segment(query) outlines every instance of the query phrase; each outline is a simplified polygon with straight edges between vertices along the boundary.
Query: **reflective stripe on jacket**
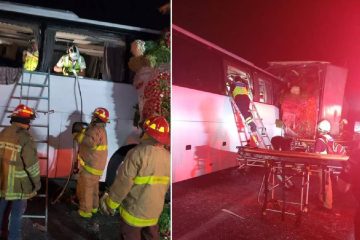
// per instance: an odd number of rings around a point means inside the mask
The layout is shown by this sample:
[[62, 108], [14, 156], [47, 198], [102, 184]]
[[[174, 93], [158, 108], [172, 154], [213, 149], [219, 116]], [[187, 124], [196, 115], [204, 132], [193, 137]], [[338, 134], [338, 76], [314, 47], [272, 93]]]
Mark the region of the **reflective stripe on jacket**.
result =
[[23, 124], [14, 123], [10, 126], [5, 128], [0, 134], [0, 198], [4, 198], [8, 200], [28, 199], [36, 195], [36, 191], [40, 189], [40, 171], [36, 147], [28, 131], [20, 126]]
[[79, 148], [78, 159], [81, 166], [88, 172], [94, 175], [101, 176], [106, 164], [108, 151], [107, 150], [107, 136], [105, 128], [105, 123], [90, 123], [89, 127], [84, 129], [78, 134], [75, 136], [75, 140], [79, 143]]
[[157, 145], [154, 140], [148, 139], [129, 151], [123, 163], [118, 170], [118, 174], [113, 184], [110, 189], [109, 196], [107, 200], [107, 205], [113, 209], [119, 208], [120, 214], [126, 223], [132, 226], [139, 227], [152, 226], [157, 224], [160, 215], [162, 211], [166, 192], [170, 183], [170, 153], [161, 145]]
[[78, 57], [80, 58], [74, 62], [70, 59], [69, 55], [62, 56], [63, 72], [65, 75], [73, 74], [73, 70], [75, 70], [75, 72], [79, 73], [81, 70], [86, 68], [86, 66], [84, 58], [82, 56]]
[[246, 84], [245, 83], [237, 82], [231, 82], [230, 84], [231, 94], [233, 98], [234, 98], [239, 95], [249, 95], [249, 92]]

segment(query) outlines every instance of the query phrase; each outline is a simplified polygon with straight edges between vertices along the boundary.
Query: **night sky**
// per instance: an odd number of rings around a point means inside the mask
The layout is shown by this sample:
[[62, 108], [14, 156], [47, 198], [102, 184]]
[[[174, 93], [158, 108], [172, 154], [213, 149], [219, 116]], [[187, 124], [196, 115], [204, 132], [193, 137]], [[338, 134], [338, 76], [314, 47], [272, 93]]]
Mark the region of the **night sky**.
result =
[[83, 18], [116, 23], [135, 26], [162, 30], [165, 28], [169, 28], [170, 22], [170, 14], [165, 15], [161, 14], [157, 9], [171, 0], [128, 0], [124, 1], [108, 0], [40, 0], [16, 0], [11, 2], [13, 2], [36, 6], [72, 11], [80, 17]]
[[328, 61], [332, 63], [349, 69], [348, 84], [347, 83], [345, 108], [351, 105], [350, 113], [360, 119], [360, 1], [310, 0], [270, 0], [225, 0], [221, 1], [215, 0], [173, 0], [173, 23], [194, 33], [252, 62], [259, 67], [267, 68], [267, 61], [289, 61], [293, 60], [302, 61], [311, 60]]

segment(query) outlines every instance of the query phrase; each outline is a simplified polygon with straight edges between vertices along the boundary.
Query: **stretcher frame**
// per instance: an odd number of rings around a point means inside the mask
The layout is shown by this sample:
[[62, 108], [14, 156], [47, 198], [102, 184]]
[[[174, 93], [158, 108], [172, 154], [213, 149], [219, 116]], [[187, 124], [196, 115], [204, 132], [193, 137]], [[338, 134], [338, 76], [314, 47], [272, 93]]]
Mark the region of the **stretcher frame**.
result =
[[[262, 206], [261, 210], [262, 216], [266, 215], [268, 211], [281, 213], [281, 218], [284, 222], [286, 214], [296, 216], [296, 222], [298, 225], [301, 221], [301, 214], [308, 212], [310, 180], [310, 172], [322, 172], [322, 185], [323, 199], [325, 199], [325, 172], [340, 172], [343, 164], [347, 161], [349, 157], [329, 154], [325, 155], [314, 153], [287, 151], [280, 151], [268, 149], [264, 149], [245, 147], [239, 147], [238, 158], [239, 159], [245, 160], [245, 166], [249, 160], [250, 162], [249, 166], [254, 166], [254, 162], [258, 167], [262, 163], [265, 168], [265, 172], [259, 192], [258, 197], [258, 201]], [[301, 178], [301, 185], [300, 198], [299, 202], [293, 202], [287, 201], [285, 181], [281, 181], [276, 184], [275, 177], [280, 175], [282, 179], [289, 179], [300, 176]], [[287, 204], [300, 205], [299, 211], [295, 212], [285, 211]], [[281, 200], [275, 200], [275, 190], [277, 187], [281, 187]], [[281, 203], [281, 209], [269, 207], [270, 203]], [[264, 200], [261, 204], [260, 196], [263, 192]], [[290, 169], [295, 170], [295, 173], [288, 174]]]

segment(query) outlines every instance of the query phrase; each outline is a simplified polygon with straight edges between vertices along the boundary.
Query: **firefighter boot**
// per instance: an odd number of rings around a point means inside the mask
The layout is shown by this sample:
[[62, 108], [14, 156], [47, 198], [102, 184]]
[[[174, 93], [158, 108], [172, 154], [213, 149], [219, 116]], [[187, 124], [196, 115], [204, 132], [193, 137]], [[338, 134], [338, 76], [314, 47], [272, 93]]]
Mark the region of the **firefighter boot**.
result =
[[250, 147], [258, 147], [259, 145], [258, 137], [257, 137], [256, 133], [252, 133], [250, 137], [249, 144]]

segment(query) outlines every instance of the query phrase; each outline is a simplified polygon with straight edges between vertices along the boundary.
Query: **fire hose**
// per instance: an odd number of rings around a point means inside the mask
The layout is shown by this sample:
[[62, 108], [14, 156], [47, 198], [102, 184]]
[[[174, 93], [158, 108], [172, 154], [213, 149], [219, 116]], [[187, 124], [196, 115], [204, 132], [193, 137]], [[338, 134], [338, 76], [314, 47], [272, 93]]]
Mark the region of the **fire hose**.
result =
[[[77, 141], [73, 140], [73, 155], [71, 167], [70, 172], [64, 185], [61, 189], [60, 193], [59, 194], [50, 204], [54, 204], [59, 201], [62, 196], [67, 188], [70, 181], [73, 177], [73, 176], [79, 172], [77, 156], [78, 155], [78, 151], [76, 148], [76, 142]], [[73, 70], [73, 73], [75, 77], [75, 81], [77, 85], [79, 93], [80, 99], [80, 111], [81, 113], [80, 118], [80, 122], [75, 122], [73, 125], [72, 130], [72, 134], [75, 131], [73, 130], [78, 131], [79, 126], [82, 125], [82, 127], [86, 127], [87, 125], [83, 120], [83, 105], [82, 94], [78, 76], [75, 70]]]

